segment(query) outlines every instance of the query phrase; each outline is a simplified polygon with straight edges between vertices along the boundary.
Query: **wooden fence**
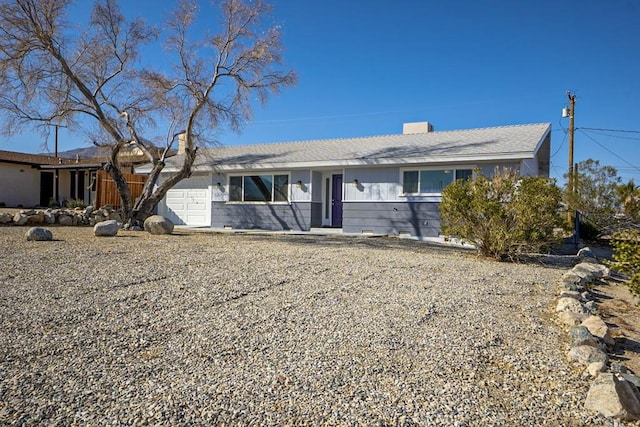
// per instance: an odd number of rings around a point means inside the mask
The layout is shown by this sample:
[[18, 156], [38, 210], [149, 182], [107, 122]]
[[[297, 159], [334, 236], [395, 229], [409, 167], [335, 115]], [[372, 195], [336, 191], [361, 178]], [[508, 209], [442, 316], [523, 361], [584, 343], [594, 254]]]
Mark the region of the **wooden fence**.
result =
[[[114, 207], [121, 207], [121, 199], [117, 190], [115, 183], [107, 172], [103, 170], [98, 170], [96, 176], [96, 185], [95, 208], [98, 208], [105, 205], [110, 205]], [[132, 200], [134, 200], [142, 194], [143, 187], [147, 177], [146, 175], [130, 174], [123, 174], [131, 192]]]

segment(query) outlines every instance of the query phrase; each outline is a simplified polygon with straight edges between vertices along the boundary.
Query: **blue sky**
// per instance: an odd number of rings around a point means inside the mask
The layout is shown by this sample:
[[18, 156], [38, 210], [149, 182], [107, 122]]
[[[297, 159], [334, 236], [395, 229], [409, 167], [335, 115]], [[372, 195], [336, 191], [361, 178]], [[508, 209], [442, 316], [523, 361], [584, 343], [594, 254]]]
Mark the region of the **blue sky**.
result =
[[[437, 131], [544, 122], [552, 123], [552, 176], [559, 178], [567, 171], [568, 145], [566, 134], [568, 119], [561, 119], [561, 109], [568, 103], [565, 90], [573, 90], [577, 96], [576, 115], [575, 161], [593, 158], [618, 168], [622, 179], [634, 178], [640, 184], [640, 134], [579, 129], [588, 128], [640, 131], [640, 2], [633, 0], [540, 0], [536, 1], [468, 0], [338, 1], [272, 0], [275, 21], [283, 25], [285, 62], [297, 72], [299, 80], [297, 87], [286, 89], [263, 106], [256, 107], [253, 121], [246, 125], [241, 135], [223, 131], [220, 142], [227, 145], [291, 141], [400, 133], [403, 122], [430, 121]], [[5, 141], [0, 148], [14, 151], [41, 152], [42, 139], [36, 135], [24, 135]], [[147, 10], [147, 20], [154, 23], [173, 3], [137, 0], [127, 4], [139, 10]], [[81, 136], [71, 135], [60, 129], [60, 150], [87, 146]], [[53, 146], [53, 136], [49, 136], [49, 147]]]

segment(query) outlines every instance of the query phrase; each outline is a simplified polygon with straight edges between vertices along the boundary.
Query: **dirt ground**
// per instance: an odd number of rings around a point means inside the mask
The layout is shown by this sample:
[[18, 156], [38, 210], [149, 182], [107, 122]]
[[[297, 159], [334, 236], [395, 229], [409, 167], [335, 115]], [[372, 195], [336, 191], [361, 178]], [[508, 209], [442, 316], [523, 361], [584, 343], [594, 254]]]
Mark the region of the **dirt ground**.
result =
[[[613, 279], [594, 288], [592, 292], [596, 299], [598, 310], [603, 319], [611, 329], [611, 333], [615, 340], [615, 346], [609, 355], [612, 362], [619, 362], [636, 375], [640, 375], [640, 298], [634, 296], [624, 284], [619, 276], [612, 272]], [[610, 246], [594, 244], [589, 246], [600, 260], [612, 260], [612, 250]]]
[[633, 296], [624, 284], [614, 281], [597, 286], [593, 291], [597, 299], [598, 310], [603, 319], [611, 329], [612, 335], [615, 340], [615, 346], [610, 356], [611, 362], [619, 362], [637, 375], [640, 374], [640, 298]]

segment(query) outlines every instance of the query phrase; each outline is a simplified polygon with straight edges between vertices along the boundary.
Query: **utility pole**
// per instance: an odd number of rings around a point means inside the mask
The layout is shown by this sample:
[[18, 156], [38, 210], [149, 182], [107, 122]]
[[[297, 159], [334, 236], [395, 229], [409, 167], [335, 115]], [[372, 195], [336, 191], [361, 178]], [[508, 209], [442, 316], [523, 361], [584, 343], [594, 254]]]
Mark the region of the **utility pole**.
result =
[[568, 208], [567, 217], [569, 225], [573, 226], [572, 204], [574, 197], [574, 117], [576, 97], [574, 93], [570, 91], [567, 91], [567, 96], [569, 100], [569, 112], [568, 112], [570, 121], [569, 124], [569, 150], [568, 165], [567, 206]]
[[[55, 167], [54, 184], [54, 197], [56, 202], [60, 207], [59, 192], [59, 169]], [[59, 125], [55, 125], [55, 156], [57, 162], [61, 161], [58, 157], [58, 135]]]
[[[59, 169], [56, 164], [54, 168], [54, 197], [55, 201], [58, 205], [60, 204], [59, 195]], [[47, 125], [55, 127], [55, 148], [54, 155], [59, 166], [62, 162], [58, 155], [58, 143], [59, 127], [66, 127], [59, 124], [54, 123], [50, 123]]]

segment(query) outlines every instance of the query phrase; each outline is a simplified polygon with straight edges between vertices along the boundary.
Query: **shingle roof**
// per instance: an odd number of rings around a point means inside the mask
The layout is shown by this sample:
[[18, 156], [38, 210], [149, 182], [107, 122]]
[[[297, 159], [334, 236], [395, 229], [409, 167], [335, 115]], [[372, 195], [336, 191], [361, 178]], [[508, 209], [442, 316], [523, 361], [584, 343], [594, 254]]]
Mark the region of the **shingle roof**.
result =
[[[532, 158], [541, 143], [551, 129], [551, 125], [546, 123], [459, 130], [430, 132], [417, 134], [405, 134], [292, 142], [252, 145], [229, 146], [199, 150], [194, 167], [198, 170], [214, 169], [221, 170], [274, 168], [283, 167], [335, 166], [383, 164], [406, 164], [428, 162], [474, 161], [500, 159], [517, 159]], [[167, 172], [182, 164], [182, 154], [167, 162]]]
[[0, 150], [0, 161], [3, 162], [15, 163], [33, 165], [54, 165], [63, 162], [64, 164], [73, 162], [69, 159], [62, 159], [58, 160], [55, 156], [40, 155], [16, 152]]
[[[0, 162], [40, 166], [48, 169], [74, 165], [88, 167], [98, 167], [102, 164], [106, 163], [110, 160], [108, 156], [90, 157], [77, 159], [73, 158], [58, 157], [46, 155], [24, 153], [0, 150]], [[120, 164], [136, 164], [148, 162], [147, 156], [142, 155], [124, 155], [119, 158]], [[169, 157], [173, 154], [169, 152]]]

